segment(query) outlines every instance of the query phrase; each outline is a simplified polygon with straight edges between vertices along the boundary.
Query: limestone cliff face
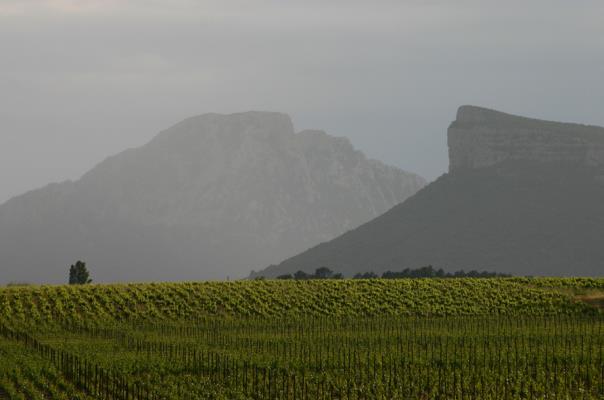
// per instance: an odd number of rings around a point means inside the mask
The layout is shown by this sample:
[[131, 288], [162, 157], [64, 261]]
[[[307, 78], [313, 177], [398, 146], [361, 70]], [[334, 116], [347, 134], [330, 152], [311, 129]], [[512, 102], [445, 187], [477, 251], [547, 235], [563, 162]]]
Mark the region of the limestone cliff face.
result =
[[448, 140], [450, 165], [448, 169], [452, 172], [459, 169], [488, 167], [509, 160], [544, 162], [575, 165], [600, 168], [604, 166], [604, 128], [577, 124], [552, 122], [526, 118], [474, 106], [461, 106], [458, 111], [456, 120], [448, 128]]
[[84, 258], [93, 267], [99, 280], [217, 279], [246, 276], [251, 271], [279, 261], [324, 241], [329, 240], [376, 217], [407, 198], [424, 186], [424, 180], [418, 176], [367, 158], [346, 139], [333, 137], [321, 131], [303, 131], [296, 134], [289, 116], [280, 113], [248, 112], [228, 115], [208, 114], [188, 119], [162, 132], [146, 145], [110, 157], [82, 177], [79, 181], [50, 186], [13, 199], [0, 207], [0, 265], [7, 266], [5, 280], [53, 281], [64, 276], [60, 270], [77, 258]]

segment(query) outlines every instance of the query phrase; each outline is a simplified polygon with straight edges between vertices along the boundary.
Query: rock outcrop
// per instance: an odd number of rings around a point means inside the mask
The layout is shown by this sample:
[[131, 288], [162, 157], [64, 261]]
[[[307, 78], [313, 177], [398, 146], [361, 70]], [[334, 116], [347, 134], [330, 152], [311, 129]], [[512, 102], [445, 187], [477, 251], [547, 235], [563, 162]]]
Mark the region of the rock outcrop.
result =
[[210, 114], [190, 118], [162, 132], [146, 145], [108, 158], [77, 181], [51, 185], [15, 198], [0, 207], [0, 281], [23, 280], [37, 282], [60, 282], [66, 278], [66, 267], [80, 257], [87, 261], [97, 281], [138, 280], [226, 279], [247, 276], [250, 271], [279, 261], [324, 241], [329, 240], [374, 218], [415, 193], [426, 183], [418, 176], [367, 158], [346, 139], [333, 137], [321, 131], [295, 132], [289, 117], [282, 113], [248, 112], [228, 115]]
[[448, 138], [450, 165], [449, 170], [453, 172], [458, 169], [487, 167], [509, 160], [561, 163], [571, 165], [604, 168], [604, 128], [594, 126], [546, 121], [521, 117], [474, 106], [461, 106], [458, 111], [456, 120], [448, 128]]
[[465, 106], [460, 108], [457, 117], [449, 129], [450, 171], [393, 209], [354, 230], [262, 271], [262, 275], [275, 276], [300, 270], [311, 272], [318, 267], [325, 266], [349, 276], [368, 271], [379, 273], [389, 270], [396, 271], [430, 265], [450, 271], [477, 269], [524, 275], [604, 276], [604, 190], [602, 168], [604, 164], [604, 128], [534, 120], [475, 107]]

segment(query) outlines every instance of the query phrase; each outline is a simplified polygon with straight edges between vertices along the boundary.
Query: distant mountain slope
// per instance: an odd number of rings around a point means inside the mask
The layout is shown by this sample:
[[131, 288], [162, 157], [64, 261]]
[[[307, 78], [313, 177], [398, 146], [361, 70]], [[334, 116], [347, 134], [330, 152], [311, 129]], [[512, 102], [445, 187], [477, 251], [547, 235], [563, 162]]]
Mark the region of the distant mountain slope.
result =
[[424, 185], [423, 178], [366, 158], [345, 139], [332, 137], [320, 131], [306, 131], [295, 133], [289, 116], [279, 113], [249, 112], [229, 115], [208, 114], [188, 119], [162, 132], [145, 146], [123, 152], [104, 161], [77, 181], [51, 185], [12, 199], [0, 207], [0, 282], [19, 280], [39, 282], [59, 282], [66, 279], [69, 264], [80, 258], [88, 262], [94, 279], [102, 281], [138, 280], [220, 279], [245, 276], [253, 269], [278, 261], [351, 229], [379, 215], [413, 194]]
[[298, 270], [312, 271], [319, 266], [327, 266], [346, 275], [367, 271], [401, 270], [430, 264], [447, 270], [480, 269], [524, 275], [571, 275], [604, 276], [604, 128], [533, 120], [475, 107], [463, 107], [449, 129], [450, 171], [406, 201], [367, 224], [263, 271], [262, 275], [273, 276]]

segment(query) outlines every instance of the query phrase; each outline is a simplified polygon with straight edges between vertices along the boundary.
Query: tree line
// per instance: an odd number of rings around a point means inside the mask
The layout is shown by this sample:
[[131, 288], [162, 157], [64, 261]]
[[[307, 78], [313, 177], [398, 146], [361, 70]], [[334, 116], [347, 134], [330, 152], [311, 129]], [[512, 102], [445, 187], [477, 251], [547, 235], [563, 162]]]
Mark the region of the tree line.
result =
[[[512, 275], [503, 273], [484, 271], [471, 270], [467, 272], [462, 269], [454, 272], [445, 272], [442, 268], [436, 269], [430, 265], [414, 269], [407, 268], [401, 271], [386, 271], [380, 275], [371, 271], [362, 273], [358, 273], [353, 276], [353, 279], [375, 279], [379, 278], [386, 279], [419, 278], [492, 278], [511, 277]], [[343, 274], [337, 273], [326, 267], [320, 267], [312, 274], [299, 270], [293, 274], [285, 274], [277, 276], [277, 279], [290, 279], [299, 280], [322, 279], [344, 279]]]

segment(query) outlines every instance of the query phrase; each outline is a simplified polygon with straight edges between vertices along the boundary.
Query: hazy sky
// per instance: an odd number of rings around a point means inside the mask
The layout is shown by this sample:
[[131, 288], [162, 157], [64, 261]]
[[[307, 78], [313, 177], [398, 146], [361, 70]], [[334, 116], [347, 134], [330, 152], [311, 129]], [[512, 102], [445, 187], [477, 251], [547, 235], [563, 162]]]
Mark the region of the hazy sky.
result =
[[186, 117], [207, 112], [233, 112], [249, 110], [272, 110], [291, 114], [297, 130], [319, 127], [336, 136], [346, 136], [369, 156], [433, 178], [447, 170], [446, 129], [460, 104], [475, 104], [536, 117], [604, 125], [604, 1], [513, 0], [371, 1], [321, 1], [53, 0], [0, 0], [0, 201], [50, 182], [76, 178], [110, 154], [145, 143], [156, 133]]

